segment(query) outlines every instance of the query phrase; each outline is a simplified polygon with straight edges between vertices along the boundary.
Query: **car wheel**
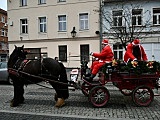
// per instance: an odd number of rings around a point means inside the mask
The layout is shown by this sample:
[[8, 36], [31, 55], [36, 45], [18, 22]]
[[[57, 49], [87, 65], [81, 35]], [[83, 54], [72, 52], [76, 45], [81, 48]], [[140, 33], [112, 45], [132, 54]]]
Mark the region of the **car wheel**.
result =
[[8, 79], [8, 83], [12, 85], [13, 84], [13, 80], [9, 77]]

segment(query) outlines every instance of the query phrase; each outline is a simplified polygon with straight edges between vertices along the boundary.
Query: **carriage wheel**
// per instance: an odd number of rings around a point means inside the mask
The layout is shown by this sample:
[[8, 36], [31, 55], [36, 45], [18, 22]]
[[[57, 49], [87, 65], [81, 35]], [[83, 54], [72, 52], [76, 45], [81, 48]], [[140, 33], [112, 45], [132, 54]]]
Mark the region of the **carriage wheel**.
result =
[[125, 89], [121, 89], [123, 90], [120, 90], [123, 95], [128, 96], [132, 95], [132, 90]]
[[110, 98], [110, 95], [108, 89], [102, 86], [96, 86], [92, 88], [89, 94], [89, 100], [92, 104], [94, 107], [102, 107], [106, 105]]
[[87, 83], [83, 82], [81, 86], [82, 90], [82, 92], [87, 98], [89, 94], [89, 88], [88, 87], [89, 85]]
[[153, 100], [154, 98], [154, 94], [151, 88], [150, 88], [146, 86], [141, 86], [137, 87], [133, 92], [132, 97], [133, 102], [138, 106], [149, 106]]

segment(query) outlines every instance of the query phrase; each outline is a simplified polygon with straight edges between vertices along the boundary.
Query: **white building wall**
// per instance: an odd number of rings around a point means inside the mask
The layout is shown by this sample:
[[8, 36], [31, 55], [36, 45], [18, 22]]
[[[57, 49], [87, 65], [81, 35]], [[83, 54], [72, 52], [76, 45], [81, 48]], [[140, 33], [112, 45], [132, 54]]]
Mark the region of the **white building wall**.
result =
[[[95, 13], [93, 9], [99, 9], [99, 0], [66, 0], [66, 2], [58, 3], [57, 0], [46, 0], [46, 4], [40, 5], [38, 5], [38, 0], [27, 0], [28, 3], [27, 6], [20, 6], [19, 1], [20, 0], [11, 0], [11, 2], [8, 1], [8, 24], [9, 22], [8, 30], [9, 50], [10, 54], [14, 49], [14, 45], [20, 46], [24, 45], [26, 49], [27, 48], [45, 48], [46, 52], [48, 53], [48, 57], [52, 57], [53, 58], [58, 55], [58, 46], [61, 45], [67, 45], [67, 54], [68, 58], [67, 62], [64, 62], [65, 66], [68, 67], [80, 67], [80, 61], [76, 61], [77, 59], [80, 60], [80, 58], [70, 58], [69, 55], [80, 55], [80, 45], [85, 44], [89, 44], [90, 50], [91, 51], [99, 51], [100, 49], [99, 35], [95, 34], [95, 31], [99, 31], [99, 13]], [[79, 13], [89, 13], [89, 30], [81, 31], [79, 29]], [[65, 32], [58, 32], [58, 15], [67, 15], [67, 31]], [[47, 33], [42, 34], [38, 32], [38, 17], [41, 17], [46, 16], [47, 18]], [[20, 19], [24, 19], [22, 18], [27, 18], [28, 20], [28, 34], [20, 34]], [[76, 29], [77, 34], [75, 38], [72, 38], [70, 31], [71, 32], [73, 28], [74, 26]], [[22, 41], [21, 42], [20, 37], [23, 37]]]
[[[133, 6], [137, 5], [141, 9], [142, 8], [143, 9], [143, 12], [146, 12], [146, 13], [144, 13], [146, 15], [143, 17], [143, 22], [145, 22], [146, 21], [146, 18], [148, 20], [149, 18], [152, 18], [150, 19], [150, 22], [152, 24], [152, 21], [153, 21], [153, 8], [160, 8], [160, 1], [159, 0], [140, 0], [138, 1], [138, 0], [134, 0], [132, 1], [133, 0], [127, 1], [127, 0], [123, 0], [123, 2], [125, 1], [125, 3], [122, 3], [122, 0], [104, 0], [106, 3], [104, 7], [104, 11], [109, 11], [112, 12], [112, 10], [120, 10], [121, 7], [122, 7], [121, 3], [126, 5], [126, 6], [131, 6], [132, 5]], [[160, 54], [159, 54], [160, 53], [160, 26], [158, 25], [158, 26], [151, 25], [150, 28], [147, 28], [142, 31], [147, 32], [148, 30], [152, 29], [153, 31], [158, 31], [158, 33], [155, 34], [155, 33], [152, 33], [152, 34], [147, 34], [147, 35], [143, 36], [140, 38], [141, 44], [144, 46], [144, 48], [148, 57], [148, 60], [156, 60], [156, 61], [160, 61]], [[114, 44], [115, 43], [115, 41], [117, 42], [117, 40], [113, 39], [112, 44]], [[107, 26], [109, 26], [109, 24], [108, 23], [106, 23], [106, 21], [103, 21], [104, 24], [107, 24]], [[104, 31], [107, 31], [105, 28], [103, 29], [103, 33]], [[125, 50], [123, 50], [123, 54], [125, 53]], [[132, 8], [130, 7], [130, 10], [132, 10]], [[117, 1], [121, 1], [121, 3]], [[124, 10], [126, 7], [124, 6]], [[146, 11], [150, 11], [150, 12], [146, 12]], [[129, 9], [125, 11], [128, 11]]]

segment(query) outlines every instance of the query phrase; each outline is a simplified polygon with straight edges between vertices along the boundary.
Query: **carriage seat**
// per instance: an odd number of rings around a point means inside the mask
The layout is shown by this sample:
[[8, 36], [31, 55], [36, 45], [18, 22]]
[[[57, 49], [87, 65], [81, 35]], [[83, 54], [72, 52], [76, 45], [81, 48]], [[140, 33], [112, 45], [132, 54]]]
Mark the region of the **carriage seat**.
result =
[[122, 70], [124, 66], [125, 68], [126, 64], [124, 61], [120, 61], [122, 62], [117, 62], [115, 65], [115, 62], [112, 62], [106, 63], [100, 68], [99, 72], [101, 73], [102, 72], [106, 74], [106, 75], [109, 74], [113, 73], [114, 72], [122, 72], [122, 74], [128, 74], [129, 72], [128, 71], [124, 71]]

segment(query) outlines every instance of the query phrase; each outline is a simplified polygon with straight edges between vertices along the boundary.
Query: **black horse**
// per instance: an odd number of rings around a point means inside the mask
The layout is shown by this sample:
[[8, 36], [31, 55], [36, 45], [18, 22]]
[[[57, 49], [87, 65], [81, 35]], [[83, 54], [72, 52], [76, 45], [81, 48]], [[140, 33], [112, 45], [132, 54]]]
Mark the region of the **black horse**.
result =
[[[56, 107], [60, 107], [64, 105], [65, 103], [65, 101], [63, 101], [69, 97], [69, 94], [68, 87], [66, 84], [68, 83], [67, 78], [66, 70], [63, 64], [51, 58], [37, 59], [26, 59], [27, 52], [24, 49], [24, 45], [21, 47], [14, 46], [16, 47], [10, 56], [8, 63], [8, 69], [10, 78], [13, 80], [14, 92], [14, 96], [12, 100], [11, 101], [10, 106], [13, 107], [17, 106], [22, 103], [24, 102], [24, 85], [26, 84], [30, 84], [37, 83], [43, 81], [43, 79], [38, 79], [41, 77], [53, 80], [53, 81], [49, 81], [49, 82], [55, 90], [56, 91], [55, 100], [57, 101], [55, 105]], [[59, 84], [55, 82], [54, 81], [58, 81], [65, 84]], [[38, 78], [30, 76], [30, 75], [39, 76]], [[25, 74], [22, 73], [27, 73], [27, 75]]]

